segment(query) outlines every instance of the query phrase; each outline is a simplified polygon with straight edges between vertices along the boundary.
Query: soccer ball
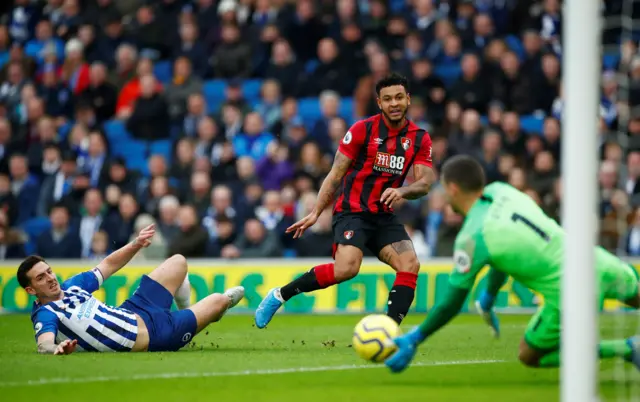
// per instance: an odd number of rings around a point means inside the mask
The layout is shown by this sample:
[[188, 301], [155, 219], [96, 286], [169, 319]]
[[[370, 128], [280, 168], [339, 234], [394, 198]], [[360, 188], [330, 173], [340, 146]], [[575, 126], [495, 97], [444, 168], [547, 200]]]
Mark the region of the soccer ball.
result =
[[397, 348], [392, 339], [402, 334], [399, 325], [392, 319], [386, 315], [374, 314], [365, 317], [359, 321], [354, 330], [352, 344], [357, 354], [362, 358], [369, 361], [380, 363], [387, 359]]

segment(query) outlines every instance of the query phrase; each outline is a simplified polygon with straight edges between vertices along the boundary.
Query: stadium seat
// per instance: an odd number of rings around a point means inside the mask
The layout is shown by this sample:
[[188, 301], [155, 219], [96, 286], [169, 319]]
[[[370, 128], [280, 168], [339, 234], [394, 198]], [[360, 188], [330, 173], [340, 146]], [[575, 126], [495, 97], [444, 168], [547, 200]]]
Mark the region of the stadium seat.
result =
[[225, 99], [225, 93], [226, 83], [222, 80], [216, 79], [214, 80], [209, 80], [204, 83], [203, 90], [204, 96], [208, 106], [208, 112], [213, 112], [217, 110]]
[[167, 162], [167, 163], [171, 163], [172, 149], [172, 142], [169, 140], [158, 140], [151, 142], [150, 151], [152, 155], [159, 154], [163, 156]]
[[262, 80], [256, 79], [250, 79], [244, 81], [242, 85], [242, 91], [245, 98], [249, 103], [255, 100], [259, 100], [261, 98], [261, 94]]
[[320, 104], [318, 98], [302, 98], [298, 100], [298, 112], [301, 118], [306, 121], [315, 121], [321, 117]]
[[171, 61], [158, 61], [154, 66], [154, 74], [157, 79], [164, 84], [169, 83], [172, 78], [172, 70], [173, 66]]
[[461, 68], [459, 64], [445, 64], [437, 66], [434, 70], [435, 75], [441, 78], [444, 82], [447, 87], [449, 87], [453, 85], [461, 74]]
[[116, 143], [111, 144], [112, 148], [112, 153], [116, 156], [120, 156], [126, 159], [130, 157], [135, 157], [146, 158], [148, 150], [148, 145], [144, 142], [131, 139], [123, 140]]
[[524, 53], [525, 55], [524, 47], [521, 41], [517, 36], [513, 35], [508, 35], [505, 39], [505, 41], [508, 47], [514, 52], [515, 52], [518, 57], [521, 61], [524, 59]]
[[297, 257], [297, 253], [295, 249], [285, 249], [283, 252], [284, 259], [285, 258], [293, 258]]
[[121, 141], [126, 140], [130, 140], [131, 138], [130, 134], [127, 131], [125, 125], [122, 121], [113, 119], [115, 120], [110, 120], [104, 123], [104, 127], [105, 133], [110, 144], [116, 144]]
[[40, 235], [46, 231], [51, 229], [51, 223], [48, 217], [37, 217], [26, 221], [20, 226], [25, 233], [28, 237], [30, 242], [34, 242]]
[[531, 116], [521, 116], [520, 125], [522, 130], [528, 133], [532, 133], [541, 134], [543, 129], [543, 125], [544, 119], [542, 118], [530, 115]]
[[354, 116], [354, 103], [353, 98], [349, 97], [344, 97], [342, 98], [341, 98], [339, 114], [342, 117], [349, 122]]
[[69, 121], [62, 126], [58, 129], [58, 138], [60, 142], [65, 142], [72, 128], [75, 123], [73, 121]]
[[603, 57], [603, 70], [615, 70], [617, 67], [620, 58], [619, 54], [615, 53], [611, 54], [605, 54]]

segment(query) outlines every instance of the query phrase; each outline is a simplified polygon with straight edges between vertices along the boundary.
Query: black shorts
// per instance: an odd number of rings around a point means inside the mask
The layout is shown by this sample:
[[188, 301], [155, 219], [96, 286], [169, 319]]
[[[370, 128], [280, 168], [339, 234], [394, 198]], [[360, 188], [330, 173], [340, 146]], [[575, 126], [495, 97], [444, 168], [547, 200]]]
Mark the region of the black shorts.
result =
[[356, 213], [342, 212], [334, 215], [332, 225], [334, 238], [333, 257], [334, 259], [338, 244], [341, 244], [354, 246], [362, 250], [366, 256], [367, 250], [377, 257], [382, 249], [386, 246], [390, 244], [405, 240], [411, 240], [404, 227], [394, 214], [384, 213], [378, 213], [376, 214], [364, 212]]

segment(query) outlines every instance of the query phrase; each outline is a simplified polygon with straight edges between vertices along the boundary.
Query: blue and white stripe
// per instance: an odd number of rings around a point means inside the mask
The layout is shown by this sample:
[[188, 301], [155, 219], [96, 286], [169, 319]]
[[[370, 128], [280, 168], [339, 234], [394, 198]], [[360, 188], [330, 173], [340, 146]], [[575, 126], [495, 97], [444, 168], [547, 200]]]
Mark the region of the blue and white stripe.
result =
[[64, 297], [60, 300], [48, 303], [42, 307], [55, 314], [59, 320], [56, 342], [59, 343], [66, 339], [76, 339], [80, 348], [85, 351], [112, 352], [119, 352], [130, 351], [134, 346], [138, 331], [136, 315], [128, 310], [107, 306], [88, 292], [77, 286], [70, 286], [64, 293]]

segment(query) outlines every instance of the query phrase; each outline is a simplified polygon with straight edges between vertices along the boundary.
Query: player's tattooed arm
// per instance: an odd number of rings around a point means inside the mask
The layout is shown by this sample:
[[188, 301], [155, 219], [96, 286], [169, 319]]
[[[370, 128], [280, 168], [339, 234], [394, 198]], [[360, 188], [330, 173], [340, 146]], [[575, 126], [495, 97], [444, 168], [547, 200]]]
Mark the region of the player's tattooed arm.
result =
[[420, 198], [428, 194], [432, 185], [435, 181], [436, 177], [435, 173], [432, 168], [422, 164], [414, 164], [414, 175], [415, 181], [410, 185], [399, 189], [404, 199], [412, 200]]
[[326, 178], [325, 178], [319, 191], [318, 197], [313, 212], [318, 216], [330, 205], [333, 200], [333, 198], [341, 183], [348, 169], [352, 163], [352, 159], [351, 159], [337, 150], [332, 167]]

